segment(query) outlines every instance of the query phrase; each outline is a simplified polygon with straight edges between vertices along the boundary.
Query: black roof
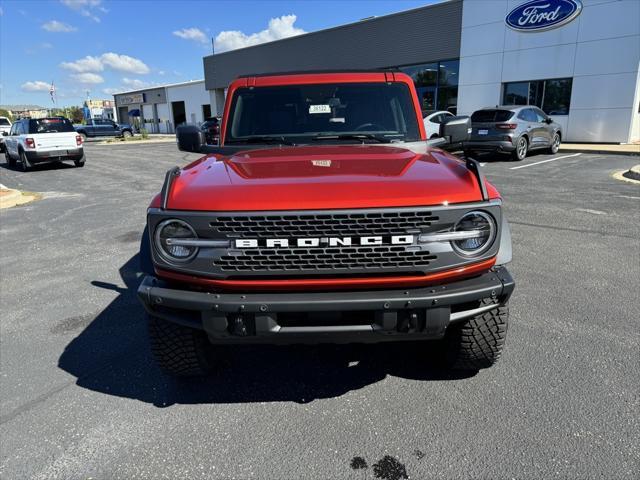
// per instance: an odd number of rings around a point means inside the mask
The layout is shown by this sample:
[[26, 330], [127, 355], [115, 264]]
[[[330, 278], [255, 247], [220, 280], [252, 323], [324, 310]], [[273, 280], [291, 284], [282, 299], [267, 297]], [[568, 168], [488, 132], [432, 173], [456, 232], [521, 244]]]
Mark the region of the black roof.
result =
[[331, 74], [338, 73], [336, 74], [347, 73], [379, 73], [390, 72], [401, 73], [398, 68], [378, 68], [376, 69], [336, 69], [314, 70], [304, 70], [290, 71], [267, 73], [245, 74], [238, 76], [237, 78], [263, 77], [274, 76], [296, 75], [311, 74]]

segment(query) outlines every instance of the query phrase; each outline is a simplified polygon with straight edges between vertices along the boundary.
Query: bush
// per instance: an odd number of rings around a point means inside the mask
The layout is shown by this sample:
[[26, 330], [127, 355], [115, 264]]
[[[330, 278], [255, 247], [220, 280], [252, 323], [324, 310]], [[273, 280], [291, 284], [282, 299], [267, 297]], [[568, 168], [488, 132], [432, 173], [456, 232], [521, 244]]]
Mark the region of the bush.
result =
[[147, 139], [149, 135], [147, 130], [145, 128], [141, 128], [143, 129], [140, 129], [140, 134], [143, 139]]

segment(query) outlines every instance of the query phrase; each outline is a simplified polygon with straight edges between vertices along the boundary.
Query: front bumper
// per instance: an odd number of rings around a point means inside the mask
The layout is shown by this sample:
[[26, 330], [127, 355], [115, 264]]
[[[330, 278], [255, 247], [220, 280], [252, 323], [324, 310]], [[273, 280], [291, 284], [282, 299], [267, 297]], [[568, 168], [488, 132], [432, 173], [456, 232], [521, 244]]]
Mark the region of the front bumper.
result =
[[[338, 292], [288, 293], [214, 293], [178, 289], [153, 276], [145, 276], [138, 290], [138, 296], [149, 314], [172, 322], [206, 331], [213, 343], [330, 343], [375, 342], [390, 340], [438, 339], [443, 337], [448, 325], [475, 316], [503, 305], [507, 302], [515, 286], [514, 281], [505, 267], [497, 267], [488, 272], [473, 278], [436, 286], [410, 289]], [[488, 305], [479, 302], [490, 298], [495, 302]]]
[[33, 151], [26, 150], [25, 155], [30, 163], [51, 162], [69, 160], [81, 160], [84, 154], [83, 148], [76, 148], [78, 149], [55, 150], [50, 151], [44, 150], [38, 150], [40, 151], [32, 150]]
[[510, 141], [500, 141], [496, 140], [480, 141], [471, 140], [464, 142], [464, 149], [467, 150], [479, 151], [500, 152], [507, 152], [509, 153], [515, 151], [515, 145]]

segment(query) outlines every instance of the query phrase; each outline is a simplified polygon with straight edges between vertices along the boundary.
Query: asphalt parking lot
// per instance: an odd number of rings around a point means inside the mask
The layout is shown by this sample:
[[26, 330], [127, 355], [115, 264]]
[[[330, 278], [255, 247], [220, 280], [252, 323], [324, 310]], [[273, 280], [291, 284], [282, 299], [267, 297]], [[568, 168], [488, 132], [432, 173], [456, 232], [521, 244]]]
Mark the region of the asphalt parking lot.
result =
[[592, 154], [533, 155], [521, 163], [482, 157], [487, 177], [501, 190], [512, 227], [514, 258], [511, 270], [518, 284], [511, 302], [511, 320], [505, 353], [497, 366], [471, 377], [448, 375], [434, 368], [420, 346], [240, 348], [223, 372], [206, 380], [176, 381], [163, 376], [150, 360], [143, 311], [133, 294], [139, 281], [137, 251], [148, 202], [160, 188], [166, 170], [199, 157], [177, 151], [174, 143], [141, 145], [87, 145], [86, 167], [47, 166], [23, 173], [0, 164], [0, 182], [13, 188], [42, 193], [43, 200], [0, 212], [0, 304], [1, 478], [123, 478], [396, 479], [469, 478], [638, 478], [640, 459], [640, 336], [638, 291], [640, 287], [640, 187], [612, 179], [611, 174], [639, 163], [638, 157]]

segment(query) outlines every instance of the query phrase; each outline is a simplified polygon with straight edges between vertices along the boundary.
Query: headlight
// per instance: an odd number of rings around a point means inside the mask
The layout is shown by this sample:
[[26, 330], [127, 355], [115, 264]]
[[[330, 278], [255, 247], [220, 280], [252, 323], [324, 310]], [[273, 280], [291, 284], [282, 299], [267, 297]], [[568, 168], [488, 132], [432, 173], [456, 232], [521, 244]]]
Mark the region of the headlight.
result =
[[155, 233], [155, 244], [158, 251], [163, 258], [170, 263], [183, 263], [189, 261], [197, 254], [198, 248], [188, 243], [198, 238], [193, 228], [187, 223], [181, 220], [175, 219], [162, 221], [156, 228]]
[[455, 232], [467, 232], [470, 237], [457, 240], [451, 242], [453, 249], [459, 254], [465, 256], [475, 256], [480, 254], [487, 250], [492, 244], [496, 236], [496, 226], [495, 221], [492, 216], [487, 213], [480, 211], [472, 211], [463, 216], [454, 227]]

